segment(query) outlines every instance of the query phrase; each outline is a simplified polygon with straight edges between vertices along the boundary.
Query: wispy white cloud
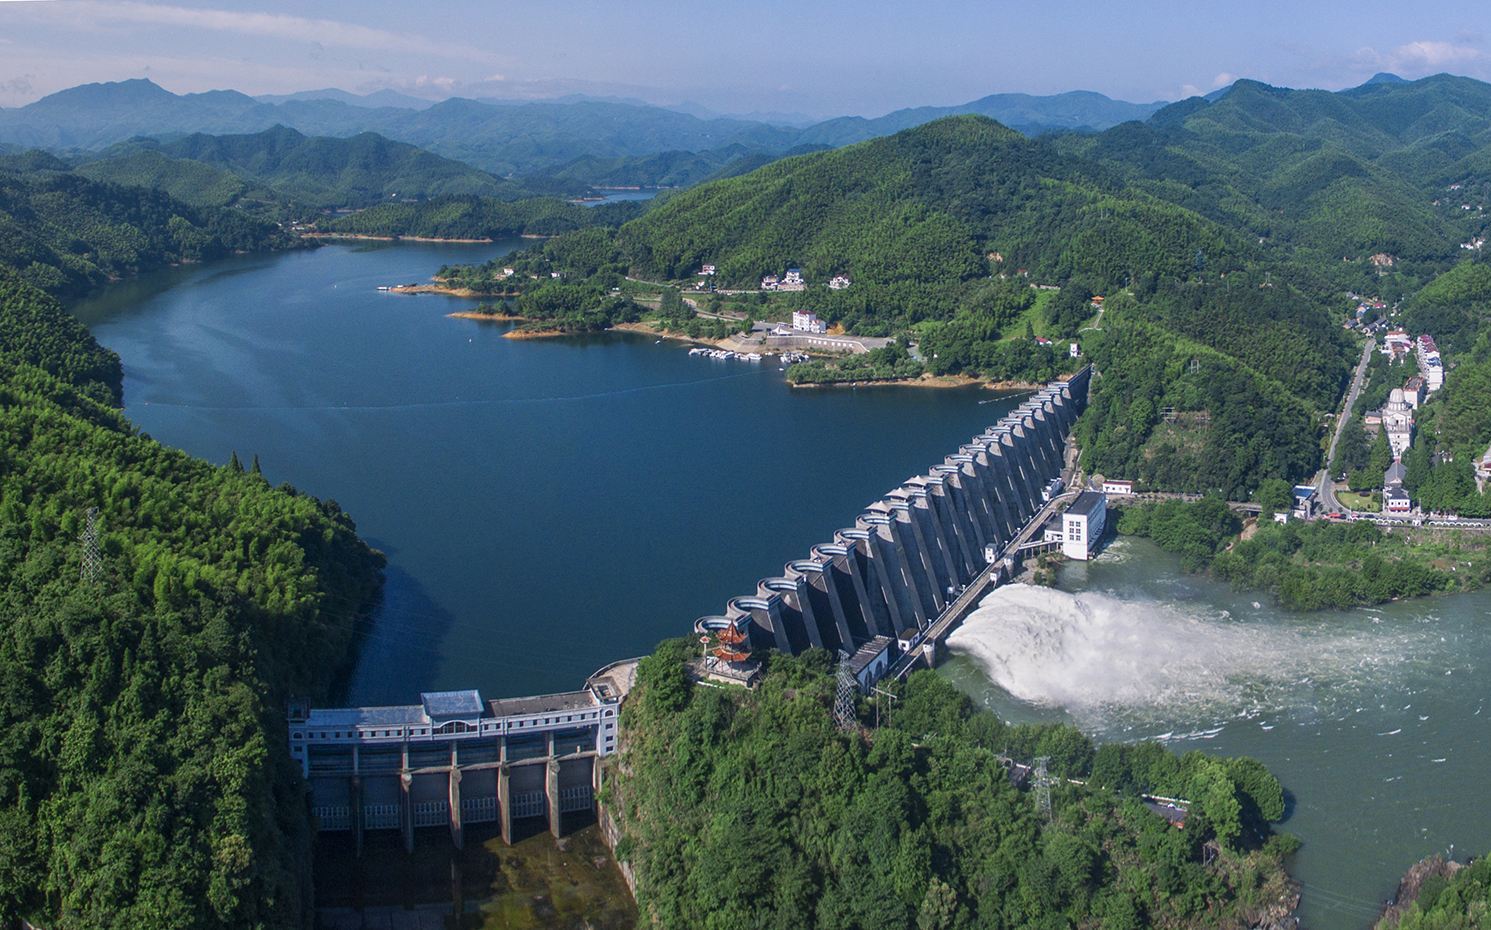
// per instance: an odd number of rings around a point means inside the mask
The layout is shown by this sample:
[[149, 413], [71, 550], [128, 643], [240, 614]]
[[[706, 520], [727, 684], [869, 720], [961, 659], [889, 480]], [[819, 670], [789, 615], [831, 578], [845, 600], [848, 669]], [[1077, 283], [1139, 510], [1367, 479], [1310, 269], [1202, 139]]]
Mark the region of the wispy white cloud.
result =
[[85, 19], [96, 24], [131, 24], [174, 29], [202, 30], [331, 47], [377, 51], [421, 53], [479, 61], [496, 61], [498, 56], [491, 52], [457, 43], [433, 40], [419, 35], [399, 33], [346, 22], [277, 13], [233, 11], [138, 2], [95, 2], [87, 0], [79, 3], [46, 4], [43, 9], [65, 11], [71, 16], [77, 16], [80, 7], [86, 8]]
[[1463, 41], [1457, 42], [1422, 39], [1403, 44], [1384, 52], [1368, 46], [1357, 51], [1356, 59], [1363, 64], [1382, 70], [1420, 74], [1487, 61], [1488, 56], [1485, 49]]

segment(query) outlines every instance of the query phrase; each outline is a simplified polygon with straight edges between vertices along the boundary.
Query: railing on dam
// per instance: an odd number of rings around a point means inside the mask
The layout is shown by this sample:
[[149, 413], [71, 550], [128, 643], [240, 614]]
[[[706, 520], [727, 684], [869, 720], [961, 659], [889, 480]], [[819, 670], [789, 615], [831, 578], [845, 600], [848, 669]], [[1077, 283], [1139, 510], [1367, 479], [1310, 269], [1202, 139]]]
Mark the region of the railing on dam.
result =
[[1090, 365], [1066, 381], [1052, 382], [924, 474], [914, 476], [863, 510], [852, 526], [837, 531], [832, 541], [813, 547], [808, 557], [787, 562], [780, 576], [765, 577], [754, 592], [729, 599], [724, 612], [695, 621], [695, 633], [714, 636], [727, 625], [744, 633], [753, 649], [773, 648], [795, 654], [813, 646], [852, 652], [875, 635], [896, 637], [925, 630], [987, 566], [983, 553], [1002, 550], [1043, 507], [1043, 488], [1062, 471], [1067, 435], [1087, 405]]

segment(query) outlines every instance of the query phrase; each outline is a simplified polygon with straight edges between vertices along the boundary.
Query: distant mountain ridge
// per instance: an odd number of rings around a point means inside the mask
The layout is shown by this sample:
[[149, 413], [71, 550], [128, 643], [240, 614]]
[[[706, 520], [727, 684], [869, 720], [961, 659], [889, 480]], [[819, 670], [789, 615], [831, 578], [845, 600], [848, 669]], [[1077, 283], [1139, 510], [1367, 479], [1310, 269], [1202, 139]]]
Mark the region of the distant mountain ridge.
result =
[[984, 114], [1027, 133], [1102, 129], [1122, 121], [1148, 117], [1160, 104], [1131, 104], [1083, 91], [1045, 97], [1002, 93], [963, 105], [902, 110], [876, 119], [845, 117], [804, 127], [754, 119], [716, 116], [693, 106], [659, 107], [636, 101], [576, 97], [558, 101], [525, 102], [453, 98], [435, 103], [388, 91], [363, 96], [332, 89], [256, 98], [230, 90], [176, 95], [145, 79], [71, 87], [21, 108], [0, 110], [0, 142], [59, 151], [96, 150], [141, 136], [164, 137], [186, 134], [251, 134], [280, 124], [313, 136], [349, 136], [368, 131], [418, 146], [502, 176], [539, 174], [587, 158], [612, 166], [616, 160], [682, 152], [697, 153], [718, 168], [739, 153], [719, 151], [740, 147], [755, 155], [776, 155], [805, 147], [836, 146], [891, 133], [947, 115], [969, 113]]
[[445, 196], [486, 196], [511, 199], [526, 193], [518, 184], [417, 147], [368, 132], [345, 138], [308, 136], [282, 125], [256, 133], [231, 135], [194, 134], [167, 140], [139, 139], [119, 143], [80, 165], [77, 172], [93, 179], [162, 189], [185, 202], [201, 205], [227, 205], [259, 188], [279, 199], [313, 207], [360, 207], [395, 199], [423, 199]]

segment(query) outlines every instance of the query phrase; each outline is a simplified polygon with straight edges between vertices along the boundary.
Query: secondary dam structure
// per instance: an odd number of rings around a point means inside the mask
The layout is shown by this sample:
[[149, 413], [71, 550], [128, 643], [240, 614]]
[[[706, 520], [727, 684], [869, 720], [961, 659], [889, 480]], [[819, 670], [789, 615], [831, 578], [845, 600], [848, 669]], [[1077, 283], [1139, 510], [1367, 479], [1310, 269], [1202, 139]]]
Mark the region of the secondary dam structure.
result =
[[879, 635], [907, 642], [928, 629], [1044, 507], [1048, 484], [1062, 473], [1067, 436], [1087, 404], [1090, 365], [1066, 381], [1051, 382], [995, 424], [921, 475], [912, 477], [870, 505], [847, 527], [834, 532], [832, 540], [813, 547], [807, 557], [787, 562], [780, 575], [760, 579], [754, 591], [729, 599], [723, 613], [699, 618], [693, 628], [700, 637], [747, 642], [752, 650], [773, 649], [795, 654], [814, 647], [851, 653]]

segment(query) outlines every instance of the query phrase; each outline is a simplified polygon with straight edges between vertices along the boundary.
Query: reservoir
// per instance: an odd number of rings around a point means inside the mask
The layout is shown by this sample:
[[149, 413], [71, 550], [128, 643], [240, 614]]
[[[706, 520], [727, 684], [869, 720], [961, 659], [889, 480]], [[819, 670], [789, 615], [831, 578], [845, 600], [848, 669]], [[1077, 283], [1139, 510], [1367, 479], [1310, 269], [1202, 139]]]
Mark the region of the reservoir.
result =
[[[384, 607], [371, 622], [347, 699], [367, 703], [410, 701], [419, 690], [475, 687], [491, 697], [570, 689], [603, 663], [648, 651], [852, 522], [862, 507], [993, 423], [1015, 403], [977, 390], [789, 390], [777, 365], [690, 358], [681, 344], [628, 334], [527, 341], [503, 340], [507, 325], [446, 318], [472, 301], [379, 293], [379, 285], [425, 280], [443, 263], [484, 261], [521, 245], [510, 244], [355, 244], [172, 269], [113, 286], [73, 308], [124, 361], [126, 413], [158, 440], [216, 462], [258, 456], [267, 477], [337, 501], [390, 559]], [[1280, 776], [1294, 799], [1285, 829], [1305, 841], [1290, 870], [1304, 882], [1303, 917], [1308, 928], [1365, 928], [1411, 862], [1454, 845], [1457, 856], [1491, 850], [1491, 807], [1482, 800], [1490, 758], [1491, 592], [1334, 613], [1292, 615], [1259, 596], [1181, 572], [1175, 560], [1143, 540], [1119, 539], [1091, 563], [1064, 566], [1056, 589], [1000, 588], [954, 637], [945, 675], [1008, 719], [1071, 719], [1102, 739], [1164, 738], [1173, 748], [1255, 755]]]
[[501, 338], [510, 325], [446, 318], [472, 300], [380, 293], [377, 286], [425, 280], [444, 263], [483, 261], [524, 244], [517, 240], [497, 244], [340, 244], [275, 256], [253, 256], [164, 271], [111, 287], [73, 309], [124, 362], [126, 412], [134, 423], [159, 440], [214, 462], [259, 457], [266, 477], [336, 501], [356, 519], [360, 533], [389, 557], [384, 607], [372, 623], [347, 698], [356, 703], [407, 703], [421, 690], [478, 688], [488, 697], [569, 690], [606, 662], [647, 652], [662, 638], [688, 634], [693, 622], [830, 537], [888, 489], [939, 460], [1017, 403], [977, 389], [789, 389], [777, 364], [691, 358], [682, 343], [629, 334], [518, 341]]

